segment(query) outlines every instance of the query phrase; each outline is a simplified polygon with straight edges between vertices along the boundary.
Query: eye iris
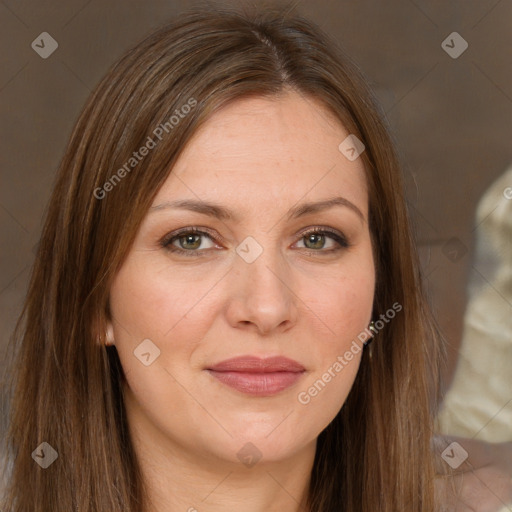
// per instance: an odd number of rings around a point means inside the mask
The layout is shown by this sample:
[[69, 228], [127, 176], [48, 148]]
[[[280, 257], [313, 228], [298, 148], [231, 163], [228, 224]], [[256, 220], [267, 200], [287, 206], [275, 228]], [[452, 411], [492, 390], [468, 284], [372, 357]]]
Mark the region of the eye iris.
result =
[[[318, 249], [322, 248], [323, 245], [325, 241], [325, 239], [324, 241], [325, 235], [320, 234], [316, 233], [312, 233], [304, 237], [305, 241], [305, 245], [309, 248]], [[313, 245], [313, 247], [307, 246], [310, 241]]]
[[[201, 242], [200, 235], [196, 234], [188, 234], [180, 237], [179, 238], [180, 246], [184, 249], [196, 249], [200, 246]], [[190, 243], [194, 246], [192, 247], [186, 247], [185, 245], [189, 243]], [[194, 244], [194, 239], [196, 239]], [[184, 243], [182, 242], [185, 241]]]

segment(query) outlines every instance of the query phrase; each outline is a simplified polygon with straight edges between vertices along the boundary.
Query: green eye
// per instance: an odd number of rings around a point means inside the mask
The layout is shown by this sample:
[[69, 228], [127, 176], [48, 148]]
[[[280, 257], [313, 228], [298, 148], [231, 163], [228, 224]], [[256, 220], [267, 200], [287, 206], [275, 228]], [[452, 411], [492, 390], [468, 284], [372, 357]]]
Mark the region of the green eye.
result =
[[[160, 245], [168, 251], [179, 255], [196, 257], [203, 256], [216, 245], [212, 234], [194, 227], [187, 227], [167, 235], [161, 240]], [[350, 245], [344, 235], [336, 231], [324, 228], [317, 227], [302, 233], [300, 240], [304, 243], [304, 248], [311, 253], [326, 254], [330, 254], [349, 247]], [[203, 243], [203, 237], [211, 241], [210, 247], [204, 247], [200, 249]], [[330, 240], [334, 243], [332, 247], [325, 249], [326, 240]]]
[[[307, 249], [316, 252], [327, 252], [329, 253], [334, 252], [340, 249], [349, 247], [349, 244], [344, 236], [336, 232], [322, 228], [316, 228], [302, 234], [302, 239]], [[339, 246], [330, 249], [324, 250], [326, 239], [331, 239]]]
[[177, 238], [180, 244], [181, 248], [186, 249], [197, 249], [199, 248], [201, 244], [201, 239], [199, 238], [203, 235], [193, 234], [189, 234], [187, 235], [183, 235]]
[[162, 247], [171, 252], [188, 256], [199, 256], [203, 254], [205, 248], [198, 250], [201, 246], [203, 241], [201, 237], [205, 237], [212, 241], [212, 237], [207, 232], [191, 228], [185, 228], [177, 232], [172, 233], [164, 238], [161, 243]]
[[[303, 239], [307, 248], [314, 249], [322, 249], [325, 244], [325, 235], [323, 235], [318, 233], [314, 233], [303, 237]], [[311, 242], [311, 246], [307, 245]]]

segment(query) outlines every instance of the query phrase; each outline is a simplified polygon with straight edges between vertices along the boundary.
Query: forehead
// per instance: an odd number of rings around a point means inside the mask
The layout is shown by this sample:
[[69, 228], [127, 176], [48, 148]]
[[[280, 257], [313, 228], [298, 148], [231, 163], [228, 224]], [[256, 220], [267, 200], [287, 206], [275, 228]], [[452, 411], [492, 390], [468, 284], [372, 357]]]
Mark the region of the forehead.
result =
[[245, 98], [234, 101], [216, 112], [192, 137], [154, 200], [154, 205], [183, 197], [228, 203], [243, 211], [251, 206], [259, 209], [274, 210], [281, 205], [288, 207], [300, 200], [316, 200], [341, 195], [357, 205], [366, 217], [367, 211], [367, 198], [365, 169], [360, 158], [350, 162], [337, 148], [349, 134], [345, 127], [316, 99], [292, 93], [281, 96], [266, 98]]

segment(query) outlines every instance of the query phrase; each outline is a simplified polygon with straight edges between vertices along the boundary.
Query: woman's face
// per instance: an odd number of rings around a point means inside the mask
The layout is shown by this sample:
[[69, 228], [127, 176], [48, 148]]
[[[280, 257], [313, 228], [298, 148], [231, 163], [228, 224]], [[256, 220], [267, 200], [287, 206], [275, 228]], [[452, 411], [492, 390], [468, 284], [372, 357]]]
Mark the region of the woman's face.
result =
[[[277, 98], [240, 99], [217, 112], [193, 137], [158, 193], [139, 230], [132, 249], [114, 281], [110, 295], [114, 339], [126, 377], [125, 398], [131, 431], [144, 442], [158, 442], [162, 451], [219, 458], [239, 463], [247, 456], [268, 461], [280, 460], [312, 447], [321, 431], [332, 421], [344, 403], [358, 371], [361, 354], [358, 336], [367, 327], [371, 316], [375, 277], [368, 221], [368, 198], [362, 159], [348, 160], [337, 147], [349, 134], [316, 100], [293, 93]], [[296, 363], [288, 366], [281, 361], [256, 361], [283, 356]], [[226, 365], [218, 364], [238, 357], [257, 358]], [[328, 208], [322, 202], [342, 198]]]

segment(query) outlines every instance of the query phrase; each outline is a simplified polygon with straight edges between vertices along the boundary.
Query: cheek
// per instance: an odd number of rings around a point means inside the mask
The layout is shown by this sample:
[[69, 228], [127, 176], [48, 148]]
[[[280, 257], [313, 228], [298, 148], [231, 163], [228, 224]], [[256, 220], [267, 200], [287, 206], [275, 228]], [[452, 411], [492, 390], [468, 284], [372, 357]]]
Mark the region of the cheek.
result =
[[361, 257], [358, 261], [346, 266], [344, 271], [333, 275], [332, 279], [313, 289], [315, 293], [310, 295], [307, 303], [311, 310], [310, 320], [318, 327], [318, 336], [312, 333], [318, 364], [297, 395], [297, 401], [305, 414], [315, 419], [315, 425], [325, 426], [333, 420], [343, 405], [357, 376], [363, 350], [362, 343], [367, 337], [365, 332], [371, 317], [374, 297], [375, 277], [372, 257]]
[[339, 272], [333, 272], [331, 276], [324, 277], [313, 287], [310, 279], [304, 282], [304, 289], [302, 296], [306, 298], [305, 302], [311, 310], [311, 314], [317, 316], [319, 321], [318, 327], [324, 339], [329, 340], [329, 345], [334, 345], [341, 348], [355, 337], [368, 326], [373, 308], [375, 281], [375, 276], [372, 259], [368, 257], [368, 261], [360, 261], [348, 266]]
[[[153, 404], [164, 404], [173, 411], [185, 410], [187, 399], [179, 383], [188, 382], [188, 388], [192, 385], [189, 381], [198, 364], [193, 356], [201, 348], [219, 308], [216, 296], [217, 290], [214, 286], [219, 277], [212, 272], [208, 278], [200, 274], [198, 270], [174, 271], [163, 258], [154, 258], [144, 253], [133, 253], [126, 261], [116, 277], [110, 291], [110, 307], [113, 319], [115, 344], [128, 386], [149, 415]], [[136, 356], [150, 352], [149, 363], [148, 367]], [[140, 349], [150, 339], [156, 348], [149, 344], [147, 349]], [[161, 406], [154, 406], [153, 412], [160, 410]], [[154, 360], [153, 353], [159, 355]]]
[[137, 339], [153, 338], [158, 341], [166, 338], [179, 328], [181, 323], [187, 320], [187, 315], [203, 292], [201, 282], [195, 282], [192, 287], [190, 280], [175, 277], [170, 280], [168, 268], [151, 264], [137, 265], [136, 260], [132, 262], [128, 261], [118, 274], [112, 287], [110, 295], [110, 305], [115, 321], [129, 333], [132, 338]]
[[144, 411], [143, 415], [151, 417], [153, 422], [165, 428], [165, 424], [172, 423], [170, 416], [184, 410], [189, 406], [187, 399], [179, 383], [184, 381], [183, 371], [202, 338], [201, 330], [203, 326], [198, 323], [191, 323], [187, 317], [198, 299], [199, 294], [197, 286], [192, 288], [186, 279], [170, 279], [168, 268], [159, 263], [155, 264], [151, 261], [143, 264], [136, 254], [127, 260], [116, 277], [110, 292], [110, 307], [113, 319], [115, 344], [126, 380], [129, 402]]
[[373, 292], [372, 283], [358, 281], [354, 284], [349, 280], [342, 280], [340, 284], [337, 288], [329, 290], [324, 290], [323, 295], [316, 300], [312, 306], [324, 322], [329, 337], [340, 341], [356, 334], [367, 326], [370, 319], [373, 303]]
[[[170, 359], [188, 360], [196, 345], [193, 339], [201, 339], [191, 331], [199, 326], [191, 326], [187, 319], [187, 313], [192, 307], [190, 286], [180, 280], [169, 281], [164, 268], [150, 264], [140, 265], [136, 256], [127, 260], [117, 275], [111, 288], [109, 301], [112, 314], [115, 344], [129, 388], [139, 397], [147, 397], [142, 401], [147, 405], [154, 401], [164, 400], [165, 390], [174, 389], [175, 383]], [[184, 333], [183, 328], [188, 326], [190, 330]], [[166, 372], [163, 368], [171, 370]]]

